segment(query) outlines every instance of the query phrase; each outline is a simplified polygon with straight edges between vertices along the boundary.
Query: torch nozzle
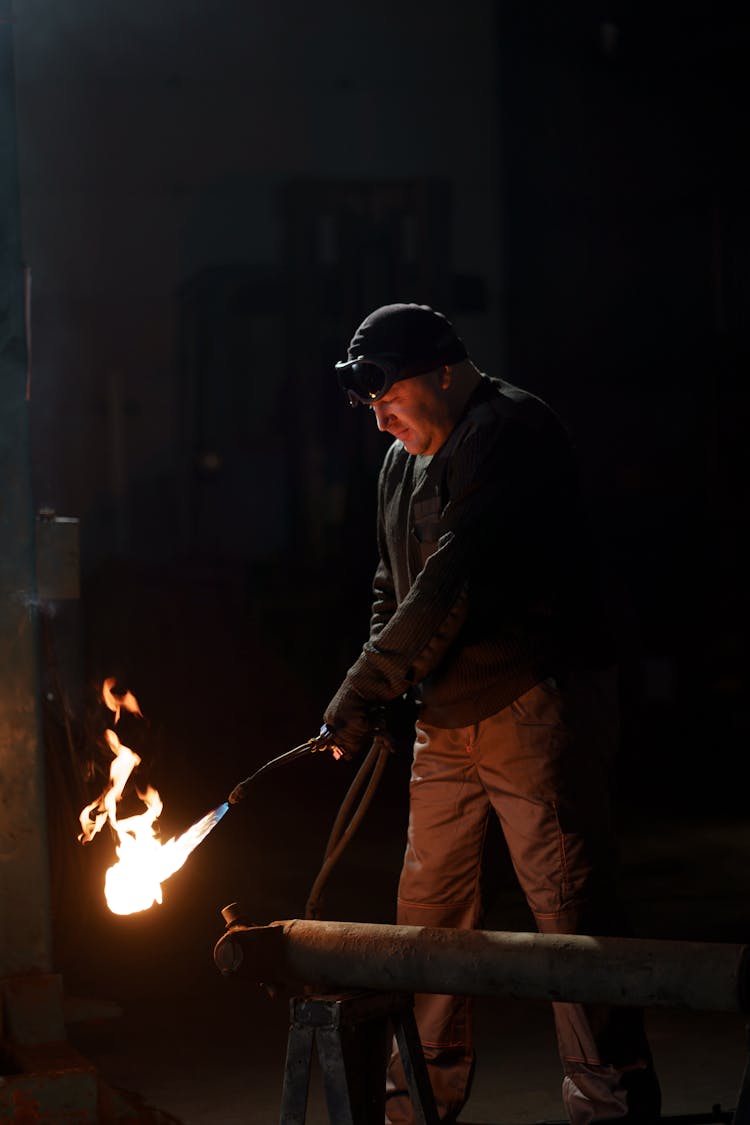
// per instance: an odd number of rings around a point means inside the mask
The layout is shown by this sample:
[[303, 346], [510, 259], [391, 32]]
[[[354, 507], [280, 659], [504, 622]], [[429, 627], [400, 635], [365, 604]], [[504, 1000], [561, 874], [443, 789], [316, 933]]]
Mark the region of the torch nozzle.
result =
[[302, 744], [268, 761], [243, 781], [237, 784], [228, 797], [228, 803], [234, 806], [246, 797], [252, 782], [263, 773], [290, 763], [295, 760], [323, 748], [320, 736], [316, 736]]
[[230, 793], [227, 800], [229, 805], [234, 805], [240, 802], [247, 794], [249, 784], [252, 780], [252, 777], [248, 777], [245, 781], [238, 783]]

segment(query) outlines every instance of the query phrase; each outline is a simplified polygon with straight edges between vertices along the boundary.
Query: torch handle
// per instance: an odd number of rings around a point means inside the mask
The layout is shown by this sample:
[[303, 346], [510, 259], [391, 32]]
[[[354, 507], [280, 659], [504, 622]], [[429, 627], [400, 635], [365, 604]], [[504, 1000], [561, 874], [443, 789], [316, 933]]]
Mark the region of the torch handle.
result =
[[233, 789], [228, 798], [228, 804], [233, 805], [245, 798], [252, 782], [262, 774], [290, 763], [319, 749], [320, 739], [318, 736], [270, 760], [262, 765], [252, 774]]

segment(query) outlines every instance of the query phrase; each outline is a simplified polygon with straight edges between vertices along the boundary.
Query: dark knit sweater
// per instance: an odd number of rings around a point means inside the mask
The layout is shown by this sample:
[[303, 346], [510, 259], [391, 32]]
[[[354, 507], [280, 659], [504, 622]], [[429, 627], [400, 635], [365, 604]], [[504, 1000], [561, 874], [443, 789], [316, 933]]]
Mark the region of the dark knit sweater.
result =
[[591, 590], [589, 551], [581, 522], [576, 467], [567, 433], [551, 409], [539, 399], [507, 383], [483, 376], [458, 424], [441, 450], [431, 458], [414, 457], [396, 440], [386, 454], [379, 481], [378, 539], [380, 562], [375, 577], [370, 637], [325, 716], [341, 733], [352, 699], [367, 704], [389, 701], [412, 689], [418, 697], [423, 721], [446, 728], [470, 725], [500, 710], [546, 676], [563, 675], [570, 665], [605, 663], [609, 656], [599, 629]]

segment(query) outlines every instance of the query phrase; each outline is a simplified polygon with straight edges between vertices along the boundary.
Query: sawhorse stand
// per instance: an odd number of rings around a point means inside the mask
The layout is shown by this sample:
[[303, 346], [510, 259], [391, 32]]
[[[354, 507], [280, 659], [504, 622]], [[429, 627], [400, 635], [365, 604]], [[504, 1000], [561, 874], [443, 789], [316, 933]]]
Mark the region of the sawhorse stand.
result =
[[290, 1000], [290, 1026], [283, 1086], [280, 1125], [305, 1125], [313, 1043], [317, 1048], [329, 1118], [332, 1125], [383, 1125], [385, 1113], [385, 1069], [390, 1046], [389, 1025], [396, 1037], [417, 1125], [438, 1125], [437, 1113], [413, 1013], [413, 999], [410, 995], [369, 992], [347, 994], [297, 997]]

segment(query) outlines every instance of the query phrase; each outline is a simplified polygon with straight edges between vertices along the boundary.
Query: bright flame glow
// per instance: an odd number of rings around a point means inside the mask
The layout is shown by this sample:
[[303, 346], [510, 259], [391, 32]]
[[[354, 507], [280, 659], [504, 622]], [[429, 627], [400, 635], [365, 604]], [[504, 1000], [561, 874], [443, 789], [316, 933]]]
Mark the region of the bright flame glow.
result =
[[[224, 815], [230, 806], [226, 802], [204, 816], [179, 837], [171, 839], [163, 846], [154, 838], [150, 822], [156, 817], [150, 808], [146, 813], [117, 823], [121, 841], [116, 850], [119, 862], [108, 870], [105, 879], [105, 894], [109, 908], [115, 913], [127, 914], [147, 909], [156, 902], [162, 903], [161, 883], [182, 867], [187, 858]], [[150, 836], [138, 829], [138, 833], [133, 835], [133, 822], [142, 822], [151, 832]], [[148, 793], [141, 798], [148, 804]], [[155, 790], [149, 790], [152, 794], [159, 798]]]
[[[110, 782], [97, 800], [85, 807], [80, 816], [82, 830], [78, 841], [89, 842], [108, 821], [117, 835], [116, 855], [118, 860], [106, 873], [104, 890], [108, 906], [114, 913], [127, 914], [145, 910], [162, 901], [161, 883], [182, 867], [186, 859], [225, 814], [229, 807], [226, 802], [205, 815], [180, 836], [162, 845], [156, 837], [155, 822], [161, 813], [163, 806], [158, 792], [150, 786], [142, 793], [137, 790], [140, 799], [146, 807], [144, 812], [118, 820], [117, 806], [132, 771], [140, 762], [139, 756], [128, 747], [123, 745], [113, 730], [107, 729], [106, 738], [114, 757], [110, 767]], [[118, 697], [112, 690], [116, 680], [107, 679], [103, 688], [103, 700], [115, 715], [115, 725], [123, 709], [142, 718], [137, 701], [130, 692]]]

